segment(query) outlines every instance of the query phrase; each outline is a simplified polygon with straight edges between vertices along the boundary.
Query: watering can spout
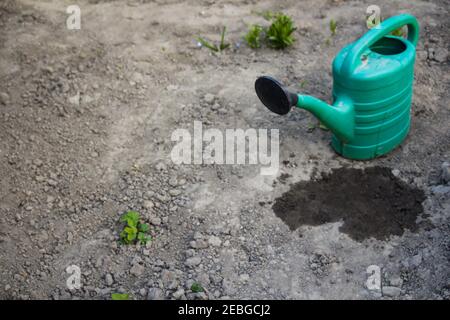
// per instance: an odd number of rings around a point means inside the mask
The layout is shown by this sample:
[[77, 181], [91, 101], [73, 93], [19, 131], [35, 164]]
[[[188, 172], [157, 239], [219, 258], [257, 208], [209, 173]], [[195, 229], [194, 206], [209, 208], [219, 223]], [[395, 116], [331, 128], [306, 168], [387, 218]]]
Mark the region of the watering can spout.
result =
[[337, 136], [344, 141], [348, 141], [352, 139], [354, 134], [354, 111], [352, 101], [345, 97], [338, 97], [332, 106], [321, 100], [311, 96], [298, 94], [298, 101], [296, 105], [298, 107], [309, 111], [312, 113], [326, 126]]
[[338, 97], [332, 106], [317, 98], [307, 95], [298, 94], [288, 91], [281, 83], [270, 77], [264, 76], [257, 79], [255, 83], [255, 89], [258, 96], [262, 103], [271, 111], [281, 115], [288, 113], [293, 106], [307, 110], [312, 113], [337, 136], [344, 141], [352, 140], [354, 134], [354, 110], [353, 105], [350, 99], [346, 97]]

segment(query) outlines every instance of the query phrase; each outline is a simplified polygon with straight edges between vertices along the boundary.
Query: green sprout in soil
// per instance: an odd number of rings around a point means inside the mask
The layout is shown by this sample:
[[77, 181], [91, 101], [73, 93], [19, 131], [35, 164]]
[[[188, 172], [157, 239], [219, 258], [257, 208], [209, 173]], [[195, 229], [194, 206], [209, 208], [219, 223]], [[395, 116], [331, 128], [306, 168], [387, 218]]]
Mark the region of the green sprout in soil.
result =
[[111, 299], [114, 300], [130, 300], [130, 295], [125, 293], [112, 293], [111, 295]]
[[331, 19], [329, 23], [329, 27], [331, 34], [332, 37], [336, 35], [337, 23], [334, 19]]
[[203, 47], [204, 46], [214, 52], [220, 52], [228, 48], [230, 45], [229, 43], [225, 43], [225, 39], [226, 27], [223, 27], [221, 35], [221, 40], [219, 45], [214, 44], [209, 42], [203, 38], [199, 37], [197, 39], [200, 43]]
[[333, 19], [331, 19], [329, 23], [330, 37], [327, 37], [325, 41], [325, 43], [328, 47], [331, 43], [332, 39], [336, 34], [337, 26], [337, 21], [336, 21]]
[[[396, 36], [399, 37], [403, 37], [407, 34], [404, 31], [403, 25], [402, 27], [400, 27], [391, 32], [390, 35]], [[373, 27], [374, 27], [383, 21], [383, 17], [382, 19], [381, 17], [379, 23], [373, 25]]]
[[203, 292], [204, 290], [202, 286], [199, 283], [195, 282], [194, 282], [191, 287], [191, 291], [195, 293]]
[[391, 35], [399, 37], [404, 37], [405, 35], [403, 28], [404, 27], [401, 27], [391, 32]]
[[308, 83], [308, 81], [306, 80], [301, 80], [299, 83], [299, 85], [301, 89], [305, 88], [305, 87]]
[[247, 33], [244, 37], [244, 38], [246, 42], [251, 48], [255, 49], [260, 47], [261, 45], [261, 34], [263, 30], [263, 28], [259, 25], [252, 25]]
[[149, 225], [145, 223], [140, 223], [140, 216], [138, 212], [134, 211], [129, 211], [121, 217], [120, 221], [126, 223], [123, 230], [120, 234], [120, 239], [121, 243], [126, 244], [132, 244], [136, 243], [145, 244], [149, 241], [151, 241], [151, 236], [147, 235], [149, 229]]
[[281, 13], [278, 13], [273, 19], [273, 21], [269, 28], [268, 28], [266, 33], [268, 44], [272, 47], [276, 49], [283, 49], [287, 47], [292, 45], [295, 40], [292, 34], [296, 29], [294, 26], [292, 19], [288, 16]]

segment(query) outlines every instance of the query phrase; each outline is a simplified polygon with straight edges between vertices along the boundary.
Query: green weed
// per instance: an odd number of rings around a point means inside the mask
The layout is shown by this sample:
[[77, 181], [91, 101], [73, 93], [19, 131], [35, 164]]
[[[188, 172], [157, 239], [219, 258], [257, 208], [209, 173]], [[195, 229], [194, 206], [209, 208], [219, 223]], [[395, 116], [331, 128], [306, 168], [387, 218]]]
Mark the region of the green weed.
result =
[[331, 34], [331, 36], [335, 36], [336, 35], [337, 23], [335, 20], [331, 19], [329, 23], [329, 27]]
[[195, 293], [202, 292], [205, 290], [203, 288], [199, 283], [195, 282], [194, 282], [191, 287], [191, 291]]
[[225, 43], [225, 39], [226, 27], [223, 27], [221, 35], [221, 40], [219, 44], [219, 45], [214, 44], [207, 41], [206, 39], [199, 37], [197, 39], [202, 45], [214, 52], [220, 52], [228, 48], [230, 45], [229, 43]]
[[125, 244], [129, 244], [138, 243], [145, 244], [149, 241], [151, 241], [151, 237], [147, 233], [149, 230], [149, 225], [145, 223], [140, 223], [140, 216], [138, 212], [134, 211], [129, 211], [122, 216], [120, 220], [121, 222], [125, 222], [126, 224], [124, 228], [120, 234], [120, 239], [121, 243]]
[[248, 45], [253, 49], [260, 48], [261, 44], [261, 34], [263, 30], [263, 28], [259, 25], [252, 25], [247, 33], [244, 37], [245, 40]]
[[267, 30], [266, 34], [268, 43], [270, 47], [277, 49], [283, 49], [290, 46], [294, 43], [295, 39], [292, 34], [296, 29], [292, 20], [290, 17], [281, 13], [277, 13], [273, 19], [272, 23]]
[[122, 293], [112, 293], [111, 295], [111, 299], [114, 300], [130, 300], [130, 295], [125, 293], [121, 294]]

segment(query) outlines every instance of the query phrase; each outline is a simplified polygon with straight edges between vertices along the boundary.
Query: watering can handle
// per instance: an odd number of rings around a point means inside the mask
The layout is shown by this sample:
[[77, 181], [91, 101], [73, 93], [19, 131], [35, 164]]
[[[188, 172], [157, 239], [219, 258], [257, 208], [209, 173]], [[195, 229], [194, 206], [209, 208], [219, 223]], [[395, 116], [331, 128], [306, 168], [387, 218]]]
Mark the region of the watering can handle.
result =
[[354, 70], [361, 61], [360, 57], [365, 50], [386, 35], [395, 30], [405, 25], [408, 25], [408, 41], [412, 43], [413, 46], [416, 46], [419, 34], [419, 26], [415, 17], [409, 14], [404, 14], [392, 17], [384, 21], [370, 30], [356, 42], [350, 50], [345, 59], [342, 66], [342, 73], [348, 76], [352, 74]]

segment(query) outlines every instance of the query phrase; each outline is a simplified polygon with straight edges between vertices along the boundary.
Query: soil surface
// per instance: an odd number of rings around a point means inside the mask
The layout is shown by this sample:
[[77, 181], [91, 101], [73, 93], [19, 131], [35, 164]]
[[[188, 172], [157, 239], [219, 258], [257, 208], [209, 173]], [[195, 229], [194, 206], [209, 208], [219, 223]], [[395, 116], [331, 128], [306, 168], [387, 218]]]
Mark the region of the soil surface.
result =
[[[330, 102], [332, 85], [331, 62], [342, 47], [366, 33], [365, 12], [372, 1], [290, 0], [277, 1], [235, 0], [167, 0], [76, 0], [81, 10], [81, 30], [66, 29], [67, 7], [75, 2], [71, 0], [1, 0], [0, 11], [0, 299], [110, 299], [112, 293], [129, 293], [133, 299], [450, 299], [450, 219], [450, 169], [444, 162], [450, 162], [450, 67], [449, 60], [450, 26], [448, 1], [377, 1], [384, 18], [406, 11], [417, 16], [422, 29], [417, 49], [411, 131], [402, 145], [388, 155], [371, 161], [350, 161], [335, 154], [330, 146], [331, 133], [318, 127], [317, 119], [307, 112], [296, 109], [283, 117], [272, 114], [260, 103], [254, 91], [254, 81], [259, 75], [268, 74], [297, 90]], [[274, 128], [280, 130], [280, 169], [276, 176], [261, 176], [259, 165], [175, 165], [169, 156], [174, 145], [170, 134], [179, 127], [192, 131], [194, 121], [202, 121], [204, 128]], [[268, 24], [258, 13], [266, 10], [281, 11], [293, 17], [296, 26], [294, 46], [280, 52], [266, 47], [253, 51], [241, 40], [250, 23]], [[149, 225], [153, 240], [146, 245], [121, 245], [118, 240], [123, 225], [119, 218], [128, 210], [136, 210]], [[316, 199], [296, 211], [295, 231], [284, 222], [288, 214], [277, 209], [282, 198], [296, 204], [298, 191], [303, 196], [316, 195]], [[217, 42], [223, 26], [227, 26], [226, 40], [232, 45], [218, 55], [196, 44], [198, 35]], [[367, 289], [368, 267], [375, 265], [381, 269], [382, 289]], [[81, 269], [80, 289], [69, 289], [67, 267], [75, 265]], [[315, 201], [323, 201], [323, 220], [313, 215]], [[329, 20], [337, 21], [336, 36], [330, 37]], [[358, 181], [368, 181], [359, 190], [355, 182], [357, 170], [363, 170]], [[201, 284], [204, 292], [193, 292], [192, 284]], [[360, 200], [350, 202], [340, 195]]]

